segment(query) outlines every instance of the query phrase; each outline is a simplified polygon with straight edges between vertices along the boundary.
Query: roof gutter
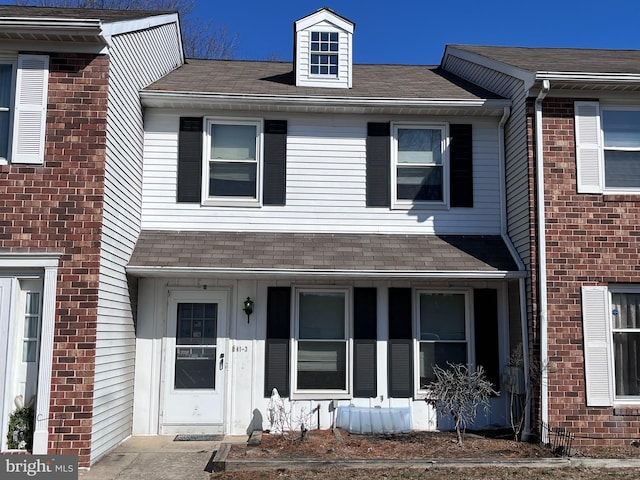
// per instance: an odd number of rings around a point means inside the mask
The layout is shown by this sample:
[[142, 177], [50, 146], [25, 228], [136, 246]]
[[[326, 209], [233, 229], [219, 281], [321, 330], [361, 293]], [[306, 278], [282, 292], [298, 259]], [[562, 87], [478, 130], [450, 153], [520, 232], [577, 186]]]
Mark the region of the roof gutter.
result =
[[427, 271], [377, 270], [350, 270], [316, 269], [262, 269], [240, 268], [190, 267], [142, 266], [126, 266], [127, 273], [137, 276], [176, 276], [229, 275], [235, 277], [242, 275], [269, 277], [277, 276], [288, 277], [294, 276], [313, 277], [332, 277], [355, 278], [361, 277], [374, 278], [429, 278], [490, 279], [523, 278], [526, 273], [509, 271]]
[[582, 81], [592, 83], [605, 83], [609, 82], [622, 83], [640, 83], [640, 74], [624, 73], [607, 73], [585, 72], [566, 72], [544, 71], [536, 72], [536, 80], [541, 81]]
[[[538, 250], [539, 306], [540, 340], [541, 396], [541, 422], [548, 424], [549, 409], [548, 404], [548, 336], [547, 311], [548, 307], [547, 292], [546, 245], [546, 233], [544, 195], [544, 183], [543, 126], [542, 103], [551, 88], [550, 81], [547, 79], [542, 81], [542, 87], [535, 101], [535, 140], [536, 162], [536, 194]], [[546, 443], [549, 439], [541, 439]]]
[[144, 106], [156, 106], [160, 102], [167, 102], [178, 103], [187, 101], [200, 103], [204, 105], [211, 103], [221, 103], [252, 104], [256, 102], [266, 105], [326, 106], [357, 107], [429, 107], [478, 108], [485, 107], [502, 108], [511, 106], [511, 101], [504, 99], [428, 99], [394, 98], [342, 97], [333, 96], [329, 97], [321, 96], [316, 97], [297, 95], [241, 94], [162, 91], [145, 90], [139, 93]]

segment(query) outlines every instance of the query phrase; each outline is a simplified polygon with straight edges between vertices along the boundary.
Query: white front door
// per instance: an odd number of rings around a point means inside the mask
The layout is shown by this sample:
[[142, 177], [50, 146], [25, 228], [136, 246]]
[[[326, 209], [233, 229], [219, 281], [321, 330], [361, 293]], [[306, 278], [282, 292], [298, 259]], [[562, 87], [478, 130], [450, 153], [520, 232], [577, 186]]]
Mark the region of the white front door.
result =
[[225, 346], [227, 318], [227, 291], [203, 291], [194, 292], [172, 291], [169, 295], [167, 326], [164, 359], [165, 366], [164, 371], [162, 419], [162, 434], [187, 433], [224, 433], [225, 353]]

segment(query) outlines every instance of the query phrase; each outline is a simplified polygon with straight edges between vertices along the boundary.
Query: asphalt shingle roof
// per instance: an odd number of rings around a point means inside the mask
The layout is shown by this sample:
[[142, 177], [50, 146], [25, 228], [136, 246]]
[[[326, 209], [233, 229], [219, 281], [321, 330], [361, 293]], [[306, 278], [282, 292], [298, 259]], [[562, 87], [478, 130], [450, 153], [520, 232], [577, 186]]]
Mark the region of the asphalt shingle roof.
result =
[[600, 73], [621, 73], [640, 74], [640, 50], [617, 50], [562, 48], [539, 48], [459, 45], [449, 45], [455, 48], [473, 53], [532, 72], [577, 72]]
[[0, 17], [9, 18], [39, 18], [43, 17], [50, 18], [89, 19], [100, 20], [107, 23], [121, 21], [132, 20], [170, 13], [176, 13], [165, 11], [133, 10], [108, 10], [81, 8], [38, 7], [34, 6], [26, 6], [0, 5]]
[[224, 94], [313, 96], [326, 97], [373, 98], [440, 99], [469, 100], [503, 98], [454, 76], [438, 67], [430, 66], [400, 65], [368, 65], [358, 64], [353, 66], [353, 87], [349, 89], [306, 87], [296, 87], [294, 83], [293, 63], [284, 62], [189, 59], [185, 64], [148, 87], [147, 91], [217, 93]]
[[182, 231], [142, 231], [128, 267], [209, 268], [218, 269], [275, 270], [320, 270], [359, 271], [363, 270], [379, 272], [392, 271], [421, 272], [428, 271], [478, 271], [483, 272], [514, 271], [518, 268], [500, 236], [412, 235], [300, 233], [205, 232]]

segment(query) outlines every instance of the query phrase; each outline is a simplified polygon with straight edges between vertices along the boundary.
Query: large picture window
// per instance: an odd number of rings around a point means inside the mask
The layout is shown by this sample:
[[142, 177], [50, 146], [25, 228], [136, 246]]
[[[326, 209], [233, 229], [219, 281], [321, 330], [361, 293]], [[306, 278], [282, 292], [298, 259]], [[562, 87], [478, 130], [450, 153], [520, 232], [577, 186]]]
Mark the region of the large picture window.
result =
[[393, 142], [392, 157], [394, 161], [392, 167], [392, 186], [394, 193], [394, 204], [398, 206], [404, 205], [412, 205], [418, 202], [444, 203], [446, 194], [445, 189], [445, 183], [447, 163], [447, 127], [442, 125], [408, 125], [396, 124], [393, 130]]
[[611, 296], [612, 308], [613, 362], [615, 377], [615, 398], [634, 397], [640, 396], [640, 292], [612, 292]]
[[423, 291], [418, 293], [418, 322], [419, 334], [418, 339], [419, 347], [418, 352], [419, 358], [418, 362], [419, 390], [425, 390], [428, 385], [435, 380], [434, 365], [447, 369], [447, 363], [468, 364], [469, 331], [468, 310], [468, 301], [466, 292], [427, 292]]
[[322, 391], [333, 391], [348, 392], [349, 353], [348, 342], [349, 319], [348, 308], [348, 290], [314, 290], [302, 289], [297, 291], [296, 314], [295, 383], [297, 392]]
[[262, 133], [261, 122], [257, 121], [225, 121], [213, 119], [209, 119], [207, 126], [209, 141], [207, 161], [205, 168], [205, 183], [206, 195], [205, 202], [230, 202], [258, 203], [260, 198], [261, 182], [261, 137]]

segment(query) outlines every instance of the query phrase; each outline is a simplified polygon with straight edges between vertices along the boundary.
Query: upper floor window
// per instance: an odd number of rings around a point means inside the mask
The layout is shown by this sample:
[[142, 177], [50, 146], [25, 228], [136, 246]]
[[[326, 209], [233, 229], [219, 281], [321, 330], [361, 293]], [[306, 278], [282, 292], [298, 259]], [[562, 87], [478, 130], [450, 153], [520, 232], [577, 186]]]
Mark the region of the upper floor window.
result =
[[223, 202], [258, 203], [260, 198], [261, 182], [261, 149], [262, 123], [258, 120], [236, 120], [208, 119], [207, 130], [209, 145], [205, 168], [205, 202]]
[[575, 121], [577, 176], [577, 188], [579, 193], [636, 194], [640, 193], [640, 106], [602, 105], [598, 102], [590, 101], [575, 101]]
[[338, 49], [339, 45], [337, 32], [311, 32], [311, 44], [310, 53], [311, 57], [310, 68], [310, 73], [316, 75], [329, 75], [336, 76], [338, 73]]
[[640, 190], [640, 110], [602, 108], [602, 128], [603, 132], [605, 188], [629, 188]]
[[13, 88], [15, 76], [15, 62], [0, 59], [0, 159], [8, 160], [9, 156], [10, 132], [12, 124], [13, 108]]
[[446, 144], [448, 135], [446, 125], [405, 125], [399, 124], [394, 126], [392, 156], [393, 160], [392, 169], [392, 188], [394, 192], [393, 201], [396, 206], [411, 205], [417, 202], [430, 202], [445, 203], [445, 182], [447, 162], [447, 155]]

